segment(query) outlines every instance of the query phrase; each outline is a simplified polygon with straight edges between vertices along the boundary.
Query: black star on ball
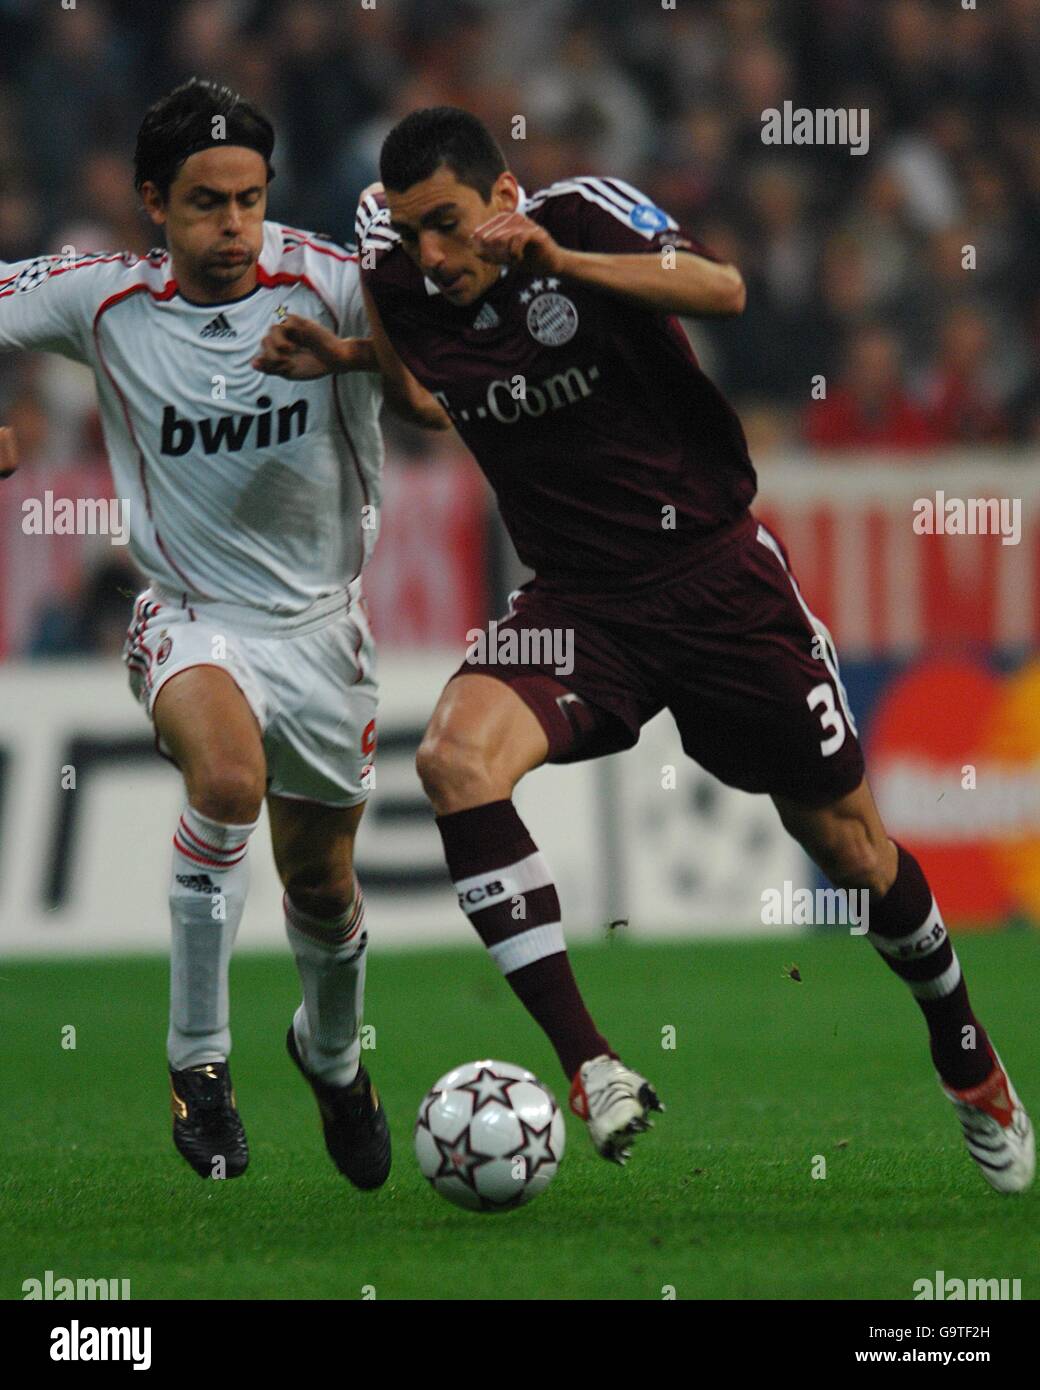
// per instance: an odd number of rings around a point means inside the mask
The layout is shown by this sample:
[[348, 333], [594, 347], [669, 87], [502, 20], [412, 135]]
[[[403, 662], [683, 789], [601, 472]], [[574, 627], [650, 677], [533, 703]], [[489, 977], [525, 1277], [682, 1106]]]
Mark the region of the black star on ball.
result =
[[550, 1138], [551, 1120], [541, 1129], [536, 1129], [518, 1116], [523, 1138], [523, 1144], [506, 1156], [511, 1160], [521, 1156], [525, 1162], [525, 1181], [530, 1181], [541, 1166], [558, 1163], [558, 1158], [552, 1150]]
[[484, 1105], [496, 1101], [511, 1109], [511, 1103], [508, 1092], [509, 1086], [515, 1083], [516, 1078], [499, 1076], [491, 1068], [481, 1067], [477, 1074], [471, 1081], [456, 1087], [456, 1090], [470, 1092], [474, 1097], [473, 1112], [474, 1116]]
[[475, 1170], [491, 1161], [493, 1156], [478, 1154], [473, 1148], [468, 1124], [455, 1141], [449, 1141], [433, 1136], [440, 1155], [440, 1165], [430, 1181], [446, 1177], [458, 1178], [475, 1192], [477, 1190], [474, 1176]]

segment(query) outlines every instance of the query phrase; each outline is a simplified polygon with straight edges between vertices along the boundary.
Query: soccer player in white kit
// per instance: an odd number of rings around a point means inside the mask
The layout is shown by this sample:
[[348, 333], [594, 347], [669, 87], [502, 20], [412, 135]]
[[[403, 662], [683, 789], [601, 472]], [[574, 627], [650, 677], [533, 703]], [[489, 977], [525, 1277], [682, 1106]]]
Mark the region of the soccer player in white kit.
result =
[[[174, 834], [169, 896], [172, 924], [169, 1062], [176, 1147], [200, 1176], [239, 1176], [248, 1164], [248, 1147], [230, 1082], [228, 966], [247, 891], [250, 840], [266, 796], [275, 860], [283, 884], [286, 929], [304, 995], [287, 1035], [289, 1053], [316, 1093], [330, 1157], [356, 1187], [378, 1188], [390, 1172], [390, 1139], [386, 1116], [359, 1056], [367, 936], [362, 895], [353, 870], [353, 843], [366, 798], [376, 741], [376, 686], [373, 645], [361, 598], [361, 571], [377, 535], [383, 450], [378, 422], [383, 383], [369, 342], [370, 370], [308, 380], [262, 375], [252, 363], [267, 330], [293, 313], [316, 318], [342, 337], [369, 337], [356, 257], [320, 237], [264, 220], [274, 132], [262, 113], [227, 89], [193, 79], [151, 107], [138, 134], [135, 181], [151, 222], [165, 229], [165, 251], [42, 258], [0, 267], [0, 348], [55, 351], [92, 367], [117, 495], [129, 501], [132, 554], [151, 583], [135, 602], [124, 654], [132, 689], [153, 720], [157, 746], [183, 773], [187, 799]], [[413, 378], [387, 380], [388, 403], [418, 422], [441, 428], [444, 417]], [[11, 465], [9, 432], [0, 432], [0, 467]]]

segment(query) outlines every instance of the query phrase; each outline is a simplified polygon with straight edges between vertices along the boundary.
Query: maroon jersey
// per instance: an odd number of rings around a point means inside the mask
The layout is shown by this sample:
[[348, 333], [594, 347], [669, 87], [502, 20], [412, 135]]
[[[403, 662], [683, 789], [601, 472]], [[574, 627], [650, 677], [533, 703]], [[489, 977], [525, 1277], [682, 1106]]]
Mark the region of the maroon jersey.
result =
[[[743, 518], [756, 491], [756, 479], [737, 414], [701, 369], [677, 318], [632, 305], [574, 279], [508, 270], [479, 301], [464, 307], [451, 304], [406, 256], [380, 196], [366, 198], [358, 211], [358, 246], [375, 253], [373, 266], [361, 270], [395, 350], [420, 382], [440, 400], [492, 486], [519, 556], [549, 588], [565, 590], [618, 590], [676, 575], [677, 566], [692, 566]], [[520, 211], [544, 227], [562, 247], [590, 252], [647, 253], [671, 247], [717, 259], [679, 224], [629, 184], [616, 179], [581, 177], [557, 183], [521, 202]]]

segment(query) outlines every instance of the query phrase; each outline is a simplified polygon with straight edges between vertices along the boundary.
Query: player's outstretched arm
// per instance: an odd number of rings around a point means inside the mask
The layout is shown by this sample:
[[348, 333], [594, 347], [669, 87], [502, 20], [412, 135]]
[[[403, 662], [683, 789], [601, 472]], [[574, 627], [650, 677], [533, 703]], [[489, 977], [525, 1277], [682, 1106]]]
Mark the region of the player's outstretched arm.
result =
[[0, 479], [9, 477], [17, 470], [18, 463], [15, 431], [10, 427], [0, 426]]
[[473, 241], [480, 256], [494, 263], [520, 267], [536, 273], [571, 277], [651, 310], [684, 315], [730, 316], [742, 313], [747, 295], [742, 277], [735, 265], [718, 263], [691, 252], [678, 250], [670, 257], [660, 252], [615, 254], [572, 250], [559, 245], [546, 229], [520, 213], [500, 213], [475, 231]]
[[361, 338], [340, 338], [330, 329], [314, 320], [297, 315], [289, 315], [280, 323], [270, 329], [262, 341], [259, 353], [252, 360], [252, 365], [262, 372], [292, 380], [308, 380], [341, 372], [379, 370], [370, 339]]
[[612, 254], [567, 251], [567, 257], [577, 257], [577, 266], [568, 259], [569, 274], [608, 292], [648, 308], [685, 316], [736, 316], [743, 312], [746, 302], [746, 288], [739, 270], [732, 264], [714, 262], [691, 252], [677, 251], [673, 259], [665, 260], [660, 253]]
[[424, 428], [442, 430], [452, 428], [450, 418], [435, 397], [424, 388], [401, 360], [386, 334], [379, 312], [367, 287], [362, 280], [362, 292], [371, 333], [371, 341], [383, 379], [387, 403], [401, 417]]
[[259, 371], [293, 380], [312, 379], [335, 373], [361, 371], [382, 373], [387, 405], [408, 422], [432, 429], [450, 428], [450, 420], [436, 400], [421, 387], [390, 346], [374, 306], [366, 292], [366, 305], [373, 336], [366, 338], [340, 338], [332, 330], [313, 320], [293, 314], [267, 332], [252, 365]]

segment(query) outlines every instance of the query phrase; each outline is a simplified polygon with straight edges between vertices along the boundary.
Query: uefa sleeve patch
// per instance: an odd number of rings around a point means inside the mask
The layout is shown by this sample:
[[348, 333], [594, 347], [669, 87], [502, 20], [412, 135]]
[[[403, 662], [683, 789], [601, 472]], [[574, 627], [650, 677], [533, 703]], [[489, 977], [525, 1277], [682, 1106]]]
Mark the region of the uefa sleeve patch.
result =
[[18, 293], [28, 293], [36, 289], [42, 284], [61, 266], [65, 263], [61, 256], [55, 255], [35, 259], [21, 271], [14, 283], [14, 290]]
[[629, 217], [632, 224], [637, 230], [644, 231], [659, 232], [665, 230], [670, 224], [670, 220], [667, 214], [661, 209], [652, 204], [643, 203], [634, 205], [630, 210]]

